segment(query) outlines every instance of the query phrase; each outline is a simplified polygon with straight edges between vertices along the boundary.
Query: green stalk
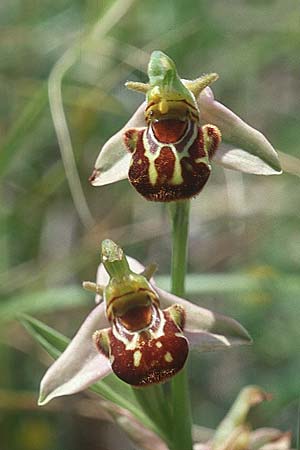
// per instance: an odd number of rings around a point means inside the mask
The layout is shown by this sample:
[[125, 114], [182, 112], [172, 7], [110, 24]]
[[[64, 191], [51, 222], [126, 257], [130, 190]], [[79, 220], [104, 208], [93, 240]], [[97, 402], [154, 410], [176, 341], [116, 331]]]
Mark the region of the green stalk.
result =
[[[172, 226], [172, 262], [171, 273], [172, 293], [180, 296], [184, 296], [185, 286], [185, 280], [187, 260], [187, 252], [188, 232], [190, 201], [175, 202], [170, 204], [170, 211]], [[192, 450], [192, 434], [191, 436], [192, 424], [191, 410], [188, 392], [188, 382], [186, 369], [183, 369], [180, 373], [173, 378], [171, 382], [171, 396], [173, 408], [173, 419], [172, 450]]]
[[188, 237], [189, 217], [190, 203], [187, 199], [186, 201], [178, 201], [170, 204], [170, 213], [172, 225], [172, 251], [171, 274], [171, 289], [173, 293], [179, 296], [183, 296], [185, 291], [185, 280], [187, 260], [187, 245]]
[[163, 392], [160, 385], [153, 385], [142, 388], [138, 388], [132, 387], [134, 395], [142, 410], [149, 418], [155, 426], [158, 433], [165, 441], [169, 446], [170, 442], [170, 425], [171, 421], [170, 414], [164, 393]]

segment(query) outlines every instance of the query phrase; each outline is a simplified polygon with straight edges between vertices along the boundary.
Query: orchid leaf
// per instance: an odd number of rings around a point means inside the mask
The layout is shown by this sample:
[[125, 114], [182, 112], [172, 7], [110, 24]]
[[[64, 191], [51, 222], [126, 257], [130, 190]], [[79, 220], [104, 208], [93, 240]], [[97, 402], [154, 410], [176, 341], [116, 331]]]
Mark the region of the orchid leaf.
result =
[[22, 324], [28, 332], [36, 341], [40, 343], [43, 348], [48, 352], [51, 357], [56, 358], [62, 353], [67, 346], [70, 340], [62, 334], [55, 330], [38, 320], [26, 314], [20, 315], [20, 320]]

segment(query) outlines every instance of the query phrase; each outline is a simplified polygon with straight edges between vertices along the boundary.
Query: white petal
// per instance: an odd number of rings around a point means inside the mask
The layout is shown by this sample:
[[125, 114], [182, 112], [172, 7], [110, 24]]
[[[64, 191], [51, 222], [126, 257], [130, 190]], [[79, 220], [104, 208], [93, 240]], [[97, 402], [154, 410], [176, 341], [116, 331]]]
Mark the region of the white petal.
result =
[[126, 256], [129, 264], [130, 269], [135, 273], [140, 274], [144, 271], [145, 268], [143, 264], [142, 264], [137, 260], [136, 259], [129, 256]]
[[199, 443], [195, 443], [193, 446], [193, 450], [213, 450], [211, 446], [208, 444]]
[[184, 334], [188, 340], [191, 347], [200, 352], [210, 352], [219, 350], [223, 349], [227, 347], [231, 347], [234, 345], [240, 345], [245, 344], [245, 341], [241, 339], [228, 339], [224, 336], [208, 332], [201, 331], [191, 332], [185, 329]]
[[282, 433], [282, 434], [279, 438], [275, 439], [271, 442], [264, 445], [259, 448], [261, 450], [292, 450], [291, 445], [291, 434], [288, 432], [284, 433]]
[[[103, 264], [101, 263], [98, 267], [96, 279], [96, 283], [101, 286], [106, 286], [109, 282], [109, 276]], [[139, 274], [143, 272], [144, 268], [144, 267], [140, 262], [133, 258], [129, 256], [126, 256], [127, 259], [129, 264], [130, 269], [135, 273]], [[97, 293], [95, 297], [95, 302], [98, 303], [101, 301], [101, 296]]]
[[127, 178], [131, 159], [131, 155], [126, 148], [123, 137], [124, 132], [129, 128], [139, 128], [145, 126], [144, 113], [146, 105], [146, 102], [141, 104], [133, 115], [123, 128], [111, 137], [103, 146], [97, 159], [95, 165], [95, 171], [98, 171], [95, 177], [91, 182], [93, 186], [99, 186], [108, 184], [122, 180]]
[[262, 446], [272, 442], [276, 442], [279, 439], [285, 434], [281, 432], [282, 431], [272, 428], [260, 428], [250, 433], [250, 442], [249, 446], [250, 450], [261, 449]]
[[251, 339], [247, 331], [235, 320], [198, 306], [186, 300], [165, 291], [156, 287], [155, 288], [160, 298], [162, 309], [177, 303], [182, 305], [185, 309], [186, 317], [184, 332], [191, 343], [194, 346], [200, 351], [209, 351], [234, 345], [247, 344], [251, 343]]
[[125, 153], [123, 147], [120, 147], [118, 139], [117, 139], [116, 135], [107, 142], [103, 148], [103, 150], [108, 148], [107, 145], [109, 142], [109, 147], [114, 147], [114, 140], [118, 141], [115, 148], [121, 148], [122, 153], [118, 154], [114, 151], [111, 152], [112, 157], [110, 161], [104, 167], [104, 160], [108, 153], [105, 154], [101, 160], [101, 152], [99, 156], [97, 162], [99, 165], [99, 169], [94, 169], [97, 170], [97, 174], [91, 182], [92, 186], [102, 186], [106, 185], [123, 180], [128, 178], [128, 173], [130, 165], [131, 159], [131, 154], [127, 152]]
[[[222, 139], [225, 143], [230, 144], [231, 148], [227, 151], [225, 147], [222, 151], [217, 150], [213, 158], [214, 161], [226, 167], [244, 172], [265, 175], [281, 174], [281, 168], [277, 153], [265, 136], [257, 130], [251, 127], [224, 105], [214, 99], [211, 88], [206, 88], [200, 95], [197, 100], [200, 110], [201, 118], [201, 122], [216, 125], [220, 130], [222, 134]], [[247, 152], [250, 156], [246, 157]]]
[[259, 175], [279, 175], [281, 171], [274, 170], [271, 166], [266, 163], [259, 157], [249, 153], [245, 150], [241, 149], [230, 148], [229, 146], [221, 145], [217, 150], [211, 160], [229, 169], [241, 171], [241, 172]]
[[75, 336], [72, 340], [67, 348], [48, 370], [41, 381], [39, 404], [43, 405], [49, 402], [53, 398], [78, 392], [86, 388], [111, 372], [111, 368], [107, 358], [97, 351], [92, 338], [94, 332], [98, 329], [107, 327], [108, 323], [105, 317], [104, 310], [104, 304], [100, 304], [89, 314]]

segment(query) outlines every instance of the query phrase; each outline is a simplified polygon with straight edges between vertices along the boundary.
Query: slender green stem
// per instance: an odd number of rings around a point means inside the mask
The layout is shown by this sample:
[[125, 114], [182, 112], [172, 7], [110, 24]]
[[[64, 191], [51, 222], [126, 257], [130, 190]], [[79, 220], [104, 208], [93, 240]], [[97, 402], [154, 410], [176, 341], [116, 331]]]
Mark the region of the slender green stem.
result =
[[[172, 292], [180, 296], [184, 295], [187, 258], [188, 227], [189, 221], [189, 213], [190, 205], [189, 201], [183, 201], [170, 204], [170, 210], [172, 226], [172, 265], [171, 272]], [[184, 368], [180, 373], [173, 378], [171, 384], [173, 411], [173, 419], [172, 450], [192, 450], [192, 434], [191, 436], [192, 423], [190, 403], [188, 395], [188, 383], [186, 370]]]
[[182, 201], [180, 202], [175, 202], [170, 204], [170, 212], [172, 224], [172, 252], [171, 275], [171, 281], [172, 285], [171, 288], [173, 293], [180, 296], [184, 295], [185, 287], [185, 281], [187, 258], [187, 247], [188, 235], [189, 219], [190, 201]]
[[164, 398], [161, 392], [157, 390], [157, 386], [149, 386], [145, 388], [132, 388], [134, 395], [143, 412], [153, 425], [152, 429], [163, 439], [169, 444], [170, 439], [170, 435], [168, 427], [168, 417], [165, 413], [165, 409], [163, 408]]

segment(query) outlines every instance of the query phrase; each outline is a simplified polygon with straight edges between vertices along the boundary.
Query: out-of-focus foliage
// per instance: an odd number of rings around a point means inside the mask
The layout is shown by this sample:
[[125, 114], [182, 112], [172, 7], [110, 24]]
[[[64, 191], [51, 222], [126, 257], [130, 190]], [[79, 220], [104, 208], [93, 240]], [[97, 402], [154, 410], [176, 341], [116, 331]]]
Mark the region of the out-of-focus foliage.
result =
[[[19, 312], [32, 312], [70, 337], [94, 301], [79, 290], [81, 281], [93, 278], [99, 258], [99, 242], [108, 236], [121, 244], [129, 253], [146, 262], [157, 261], [160, 275], [169, 273], [170, 247], [166, 210], [160, 205], [144, 202], [126, 181], [99, 189], [90, 187], [87, 181], [99, 148], [129, 117], [141, 99], [138, 94], [127, 91], [122, 85], [128, 79], [146, 81], [145, 71], [150, 52], [155, 49], [165, 50], [175, 61], [181, 75], [189, 79], [210, 71], [219, 72], [220, 80], [213, 86], [216, 97], [265, 134], [278, 150], [295, 158], [284, 156], [286, 167], [300, 173], [299, 95], [300, 11], [293, 0], [240, 1], [176, 0], [144, 2], [130, 1], [63, 0], [42, 2], [5, 0], [0, 3], [0, 172], [1, 176], [0, 241], [0, 315], [1, 325], [0, 418], [1, 450], [32, 450], [130, 448], [123, 435], [93, 419], [103, 414], [81, 396], [38, 411], [34, 399], [42, 373], [49, 360], [12, 319]], [[274, 426], [297, 433], [297, 400], [300, 391], [299, 330], [300, 253], [299, 178], [288, 174], [266, 178], [239, 174], [214, 167], [214, 174], [208, 186], [192, 205], [189, 273], [202, 275], [190, 283], [191, 298], [202, 304], [236, 317], [248, 328], [254, 339], [253, 347], [220, 354], [193, 355], [189, 363], [195, 423], [215, 428], [242, 387], [253, 382], [274, 395], [274, 400], [253, 413], [256, 426]], [[76, 163], [90, 215], [75, 180], [75, 207], [66, 178], [47, 98], [47, 81], [51, 75], [57, 103], [59, 90], [59, 77], [62, 73], [62, 98]], [[71, 157], [67, 154], [67, 168], [73, 182], [75, 175]]]

